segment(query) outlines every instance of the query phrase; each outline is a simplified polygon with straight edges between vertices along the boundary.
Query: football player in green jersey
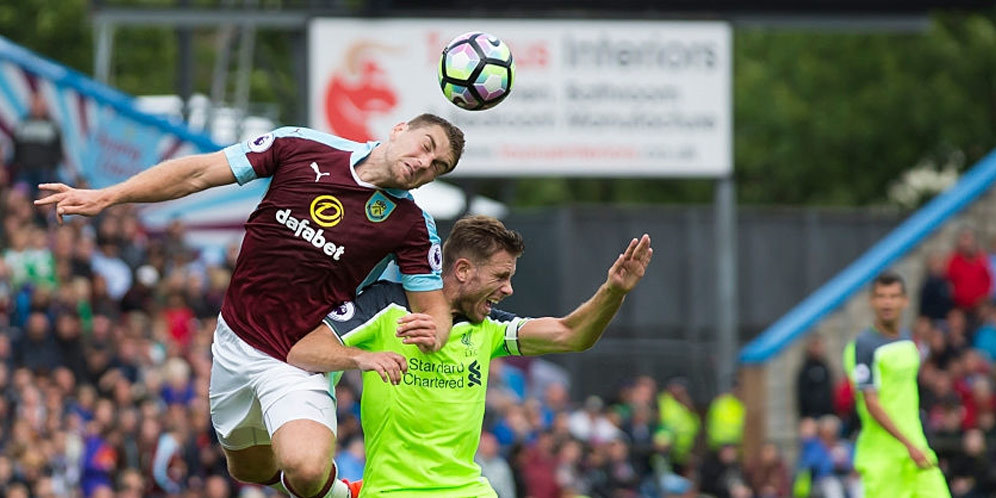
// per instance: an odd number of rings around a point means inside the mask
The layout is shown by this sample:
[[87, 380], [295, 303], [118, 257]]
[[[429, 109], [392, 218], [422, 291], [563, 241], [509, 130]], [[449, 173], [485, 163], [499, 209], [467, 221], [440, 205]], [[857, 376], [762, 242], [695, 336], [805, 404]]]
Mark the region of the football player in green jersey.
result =
[[[455, 316], [449, 341], [436, 353], [425, 354], [414, 345], [403, 343], [397, 332], [399, 320], [413, 325], [407, 337], [417, 336], [419, 316], [408, 311], [403, 291], [397, 284], [381, 282], [363, 291], [354, 303], [347, 303], [330, 314], [326, 322], [331, 330], [315, 331], [293, 347], [287, 361], [313, 371], [342, 363], [365, 350], [395, 352], [399, 362], [388, 362], [383, 370], [365, 371], [361, 413], [366, 438], [367, 460], [361, 496], [461, 498], [497, 496], [473, 460], [481, 435], [490, 360], [498, 356], [580, 351], [590, 348], [598, 340], [628, 294], [642, 278], [653, 254], [649, 235], [634, 239], [610, 267], [606, 280], [589, 300], [564, 317], [522, 318], [493, 309], [494, 304], [513, 293], [511, 280], [524, 247], [519, 233], [507, 229], [495, 218], [476, 216], [458, 220], [443, 248], [443, 290]], [[329, 348], [338, 337], [347, 347]]]
[[857, 406], [862, 428], [856, 443], [855, 466], [861, 476], [865, 498], [945, 498], [950, 496], [942, 472], [938, 469], [936, 455], [929, 447], [920, 422], [917, 376], [920, 364], [919, 351], [907, 332], [900, 329], [901, 315], [908, 303], [905, 284], [900, 276], [890, 271], [876, 276], [871, 289], [871, 304], [875, 317], [873, 325], [859, 334], [844, 350], [844, 364], [849, 380], [853, 382], [857, 393]]

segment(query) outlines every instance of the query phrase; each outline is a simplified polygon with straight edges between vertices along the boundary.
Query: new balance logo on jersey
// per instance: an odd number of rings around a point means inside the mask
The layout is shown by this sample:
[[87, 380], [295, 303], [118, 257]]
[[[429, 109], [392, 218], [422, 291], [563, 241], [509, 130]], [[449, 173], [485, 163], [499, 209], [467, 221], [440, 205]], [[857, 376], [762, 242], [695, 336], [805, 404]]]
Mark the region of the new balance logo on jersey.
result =
[[326, 240], [324, 236], [324, 229], [315, 230], [309, 226], [310, 221], [306, 219], [300, 220], [290, 215], [291, 209], [278, 210], [275, 217], [277, 222], [292, 230], [295, 236], [301, 238], [310, 243], [315, 247], [320, 249], [328, 256], [337, 261], [339, 261], [345, 249], [343, 245], [338, 245], [331, 241]]
[[316, 174], [315, 182], [319, 182], [323, 176], [329, 176], [332, 174], [329, 172], [321, 172], [316, 162], [311, 162], [310, 166]]

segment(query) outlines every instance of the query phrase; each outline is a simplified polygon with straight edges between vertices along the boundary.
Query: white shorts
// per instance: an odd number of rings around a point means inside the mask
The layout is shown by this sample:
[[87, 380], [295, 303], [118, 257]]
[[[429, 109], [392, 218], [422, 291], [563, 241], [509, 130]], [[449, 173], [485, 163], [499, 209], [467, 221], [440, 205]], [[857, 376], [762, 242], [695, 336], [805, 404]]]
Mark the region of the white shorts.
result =
[[252, 347], [236, 335], [219, 314], [212, 347], [213, 358], [209, 392], [211, 419], [221, 445], [227, 450], [239, 450], [258, 445], [269, 445], [272, 435], [284, 424], [290, 421], [303, 419], [316, 421], [326, 426], [336, 435], [337, 428], [335, 399], [329, 390], [329, 381], [325, 375], [312, 373], [278, 360]]

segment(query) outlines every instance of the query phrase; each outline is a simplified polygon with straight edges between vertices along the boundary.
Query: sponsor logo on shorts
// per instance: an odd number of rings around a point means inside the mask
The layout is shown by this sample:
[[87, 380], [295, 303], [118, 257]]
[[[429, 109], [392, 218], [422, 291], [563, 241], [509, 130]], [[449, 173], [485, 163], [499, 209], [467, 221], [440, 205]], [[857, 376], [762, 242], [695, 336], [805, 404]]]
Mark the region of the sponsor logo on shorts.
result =
[[322, 250], [326, 255], [338, 262], [345, 251], [345, 247], [327, 239], [324, 236], [324, 229], [320, 229], [316, 230], [309, 226], [309, 220], [305, 219], [299, 220], [291, 215], [291, 208], [279, 210], [275, 214], [276, 221], [290, 229], [296, 237], [300, 237], [315, 247]]
[[342, 204], [335, 196], [329, 195], [320, 195], [313, 200], [310, 206], [310, 214], [313, 221], [320, 226], [328, 228], [333, 227], [343, 220], [344, 214], [344, 209]]
[[428, 261], [431, 268], [434, 272], [440, 272], [442, 268], [442, 252], [440, 244], [436, 243], [430, 247], [428, 254]]
[[250, 151], [258, 153], [264, 152], [270, 148], [276, 138], [272, 133], [267, 133], [256, 138], [252, 139], [247, 142], [247, 146]]
[[365, 207], [366, 217], [372, 222], [379, 223], [387, 219], [396, 207], [396, 204], [380, 191], [376, 191], [367, 201]]
[[351, 319], [355, 313], [355, 306], [352, 301], [347, 301], [338, 306], [331, 311], [328, 316], [331, 319], [338, 322], [345, 322]]

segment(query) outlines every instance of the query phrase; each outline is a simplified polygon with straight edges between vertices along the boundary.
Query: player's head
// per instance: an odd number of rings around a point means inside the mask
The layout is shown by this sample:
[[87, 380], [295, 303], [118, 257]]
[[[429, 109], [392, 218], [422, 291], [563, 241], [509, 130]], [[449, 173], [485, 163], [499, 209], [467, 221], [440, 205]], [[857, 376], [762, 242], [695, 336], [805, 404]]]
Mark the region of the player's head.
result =
[[872, 283], [870, 301], [877, 321], [884, 325], [892, 327], [897, 325], [908, 302], [905, 283], [900, 275], [891, 271], [887, 271], [876, 276]]
[[493, 305], [513, 293], [511, 279], [515, 272], [517, 258], [524, 252], [524, 244], [521, 236], [518, 232], [508, 229], [497, 219], [487, 216], [470, 216], [458, 220], [454, 225], [443, 247], [443, 269], [444, 291], [454, 310], [463, 314], [474, 323], [482, 321], [490, 312]]
[[465, 140], [463, 132], [457, 127], [445, 119], [436, 115], [429, 113], [424, 113], [406, 122], [410, 129], [416, 129], [435, 126], [441, 128], [449, 141], [449, 148], [453, 155], [453, 161], [451, 166], [455, 166], [462, 155], [465, 144]]
[[47, 104], [44, 97], [41, 92], [37, 92], [32, 95], [30, 107], [30, 116], [37, 118], [42, 118], [47, 117], [48, 113]]
[[385, 150], [389, 179], [379, 186], [393, 188], [411, 189], [425, 184], [454, 169], [462, 154], [465, 142], [463, 132], [454, 125], [442, 118], [431, 114], [422, 114], [405, 123], [399, 123], [392, 128]]
[[974, 230], [966, 227], [961, 229], [958, 233], [956, 246], [958, 251], [969, 256], [974, 255], [978, 250], [978, 246], [976, 236]]

